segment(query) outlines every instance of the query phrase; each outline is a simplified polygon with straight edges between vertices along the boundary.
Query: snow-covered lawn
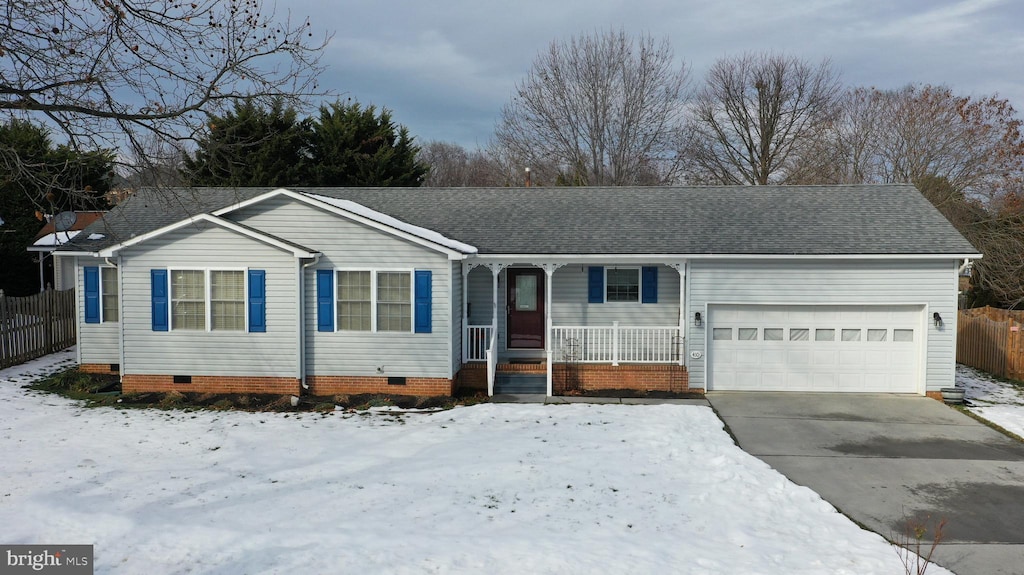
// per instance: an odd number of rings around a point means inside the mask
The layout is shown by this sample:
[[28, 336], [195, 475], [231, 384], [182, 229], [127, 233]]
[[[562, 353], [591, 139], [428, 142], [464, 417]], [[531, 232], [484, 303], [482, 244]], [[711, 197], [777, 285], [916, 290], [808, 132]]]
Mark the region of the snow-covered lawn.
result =
[[956, 375], [957, 386], [965, 388], [965, 396], [969, 403], [969, 410], [1019, 436], [1024, 437], [1024, 388], [1000, 381], [985, 373], [970, 367], [958, 364]]
[[[891, 574], [904, 572], [894, 549], [878, 535], [859, 528], [808, 489], [800, 487], [735, 446], [710, 408], [691, 406], [561, 405], [481, 405], [433, 413], [337, 411], [329, 415], [227, 412], [90, 409], [59, 397], [26, 391], [21, 386], [70, 357], [67, 353], [0, 372], [0, 540], [6, 543], [94, 543], [97, 573], [742, 573]], [[949, 573], [934, 565], [929, 574]]]

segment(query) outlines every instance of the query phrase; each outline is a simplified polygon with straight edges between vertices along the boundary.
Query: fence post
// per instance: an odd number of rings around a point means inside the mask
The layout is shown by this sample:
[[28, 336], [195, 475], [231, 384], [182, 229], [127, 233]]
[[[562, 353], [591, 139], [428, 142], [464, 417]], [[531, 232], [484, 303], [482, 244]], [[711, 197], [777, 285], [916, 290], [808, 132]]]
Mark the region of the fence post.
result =
[[46, 353], [52, 353], [54, 345], [53, 330], [52, 322], [53, 318], [53, 306], [55, 303], [55, 298], [52, 297], [54, 292], [52, 290], [48, 290], [43, 293], [43, 325], [44, 335], [43, 339]]

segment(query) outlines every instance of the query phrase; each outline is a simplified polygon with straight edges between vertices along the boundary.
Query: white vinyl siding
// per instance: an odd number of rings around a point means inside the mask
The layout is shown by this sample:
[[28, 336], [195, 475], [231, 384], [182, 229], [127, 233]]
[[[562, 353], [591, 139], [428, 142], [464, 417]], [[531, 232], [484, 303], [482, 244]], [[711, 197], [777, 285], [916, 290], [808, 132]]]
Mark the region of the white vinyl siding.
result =
[[[955, 368], [956, 264], [953, 260], [822, 260], [795, 261], [761, 260], [733, 260], [729, 261], [693, 260], [689, 267], [689, 311], [687, 341], [687, 352], [698, 351], [703, 357], [687, 359], [691, 388], [705, 387], [706, 340], [711, 338], [706, 320], [701, 327], [695, 327], [692, 316], [695, 311], [706, 315], [709, 304], [812, 305], [921, 305], [929, 319], [934, 311], [949, 319], [940, 329], [925, 321], [923, 328], [923, 374], [929, 392], [953, 385]], [[805, 339], [813, 341], [815, 334], [808, 331]], [[864, 339], [882, 336], [865, 332]], [[887, 338], [895, 337], [890, 329]]]
[[[122, 306], [125, 331], [125, 373], [144, 374], [208, 375], [298, 377], [296, 294], [298, 290], [295, 259], [292, 254], [228, 230], [203, 222], [145, 242], [122, 251]], [[155, 269], [180, 270], [186, 269], [225, 270], [226, 264], [232, 267], [264, 270], [266, 274], [266, 333], [250, 333], [246, 330], [194, 330], [176, 329], [161, 332], [152, 330], [150, 270]]]
[[[450, 273], [451, 265], [447, 255], [287, 198], [274, 198], [228, 214], [231, 219], [322, 252], [318, 266], [305, 269], [303, 279], [305, 287], [306, 373], [312, 375], [437, 377], [452, 378], [452, 321]], [[432, 274], [432, 333], [348, 331], [317, 332], [316, 269], [333, 269], [342, 270], [430, 270]]]

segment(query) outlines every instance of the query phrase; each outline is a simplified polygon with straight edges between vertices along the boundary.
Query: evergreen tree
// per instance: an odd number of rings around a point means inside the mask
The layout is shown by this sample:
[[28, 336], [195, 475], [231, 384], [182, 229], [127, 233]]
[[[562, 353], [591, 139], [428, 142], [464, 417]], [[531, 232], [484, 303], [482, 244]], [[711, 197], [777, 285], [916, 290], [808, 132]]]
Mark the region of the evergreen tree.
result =
[[363, 108], [356, 102], [346, 104], [339, 101], [320, 108], [319, 118], [314, 121], [310, 152], [311, 161], [310, 184], [317, 186], [385, 186], [403, 187], [420, 186], [425, 178], [430, 166], [417, 160], [419, 149], [404, 126], [397, 126], [392, 120], [390, 111], [383, 108], [378, 116], [375, 106]]
[[86, 210], [105, 209], [101, 198], [108, 189], [114, 158], [111, 151], [79, 152], [67, 146], [54, 147], [45, 128], [22, 120], [13, 120], [6, 124], [0, 124], [0, 164], [0, 217], [3, 221], [0, 232], [0, 287], [9, 295], [28, 295], [38, 290], [38, 264], [32, 260], [36, 255], [25, 250], [44, 223], [43, 215], [52, 215], [64, 210]]
[[298, 120], [296, 110], [277, 98], [267, 109], [252, 99], [236, 102], [233, 110], [222, 116], [209, 116], [206, 134], [200, 140], [194, 156], [187, 155], [184, 159], [184, 175], [187, 182], [194, 186], [277, 186], [284, 187], [304, 184], [305, 151], [310, 133], [309, 120]]

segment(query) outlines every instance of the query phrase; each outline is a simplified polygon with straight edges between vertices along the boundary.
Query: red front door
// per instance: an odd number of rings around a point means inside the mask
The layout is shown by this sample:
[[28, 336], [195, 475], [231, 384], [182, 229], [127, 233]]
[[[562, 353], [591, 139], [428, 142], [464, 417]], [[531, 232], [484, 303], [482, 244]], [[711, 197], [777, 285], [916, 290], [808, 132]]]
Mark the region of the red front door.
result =
[[507, 348], [512, 349], [544, 349], [545, 320], [544, 301], [544, 283], [545, 275], [543, 271], [534, 269], [508, 269], [507, 274]]

